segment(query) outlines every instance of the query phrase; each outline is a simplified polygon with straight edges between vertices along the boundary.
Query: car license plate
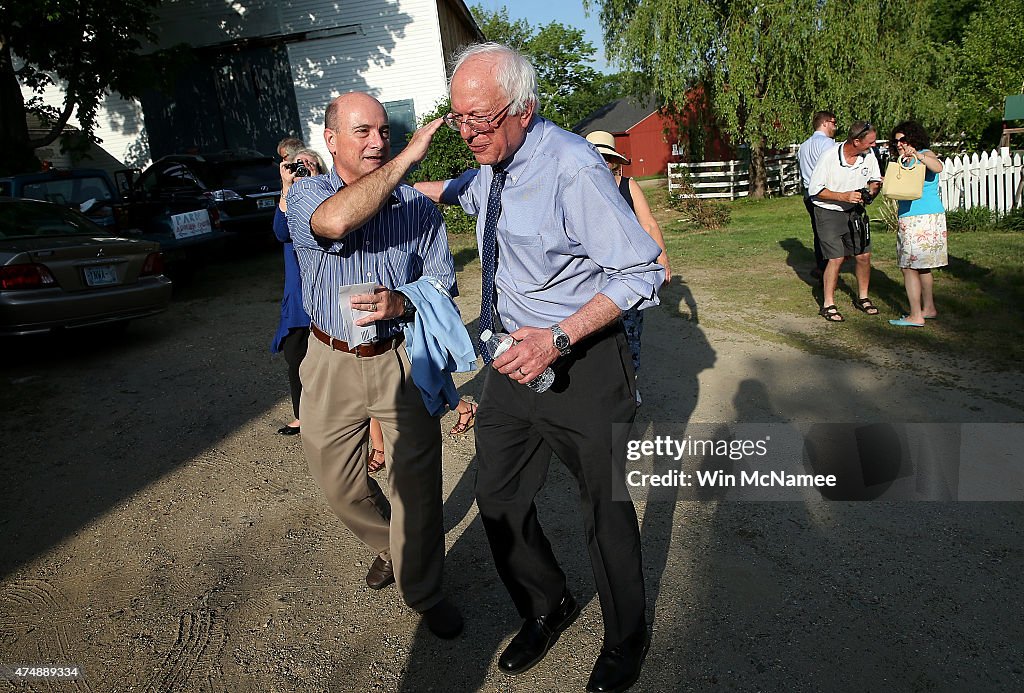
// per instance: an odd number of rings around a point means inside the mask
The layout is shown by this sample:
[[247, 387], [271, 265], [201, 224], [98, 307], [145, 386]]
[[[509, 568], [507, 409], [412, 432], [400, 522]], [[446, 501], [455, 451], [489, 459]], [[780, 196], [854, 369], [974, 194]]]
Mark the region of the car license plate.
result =
[[100, 286], [112, 285], [118, 282], [117, 274], [113, 266], [94, 266], [84, 268], [86, 284], [91, 287]]
[[261, 198], [257, 199], [257, 205], [258, 209], [262, 209], [269, 208], [273, 207], [276, 203], [276, 199], [272, 197], [268, 197], [266, 198]]

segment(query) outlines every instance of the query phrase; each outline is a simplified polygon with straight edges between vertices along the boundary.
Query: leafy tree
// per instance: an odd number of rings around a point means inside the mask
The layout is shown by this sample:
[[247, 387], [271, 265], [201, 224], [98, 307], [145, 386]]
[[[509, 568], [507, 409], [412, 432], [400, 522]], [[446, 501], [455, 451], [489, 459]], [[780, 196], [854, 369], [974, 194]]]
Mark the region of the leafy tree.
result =
[[1024, 63], [1020, 60], [1021, 38], [1024, 34], [1024, 0], [1005, 0], [1000, 3], [987, 4], [972, 16], [964, 31], [956, 62], [959, 67], [953, 99], [958, 124], [963, 128], [965, 141], [975, 145], [994, 146], [999, 137], [1005, 96], [1024, 92]]
[[[760, 0], [587, 0], [585, 4], [598, 7], [608, 54], [622, 64], [642, 70], [656, 92], [670, 102], [685, 103], [688, 91], [701, 82], [724, 130], [734, 142], [749, 145], [751, 164], [751, 197], [763, 197], [766, 187], [765, 152], [803, 139], [807, 134], [812, 113], [825, 107], [836, 112], [844, 124], [862, 118], [876, 124], [881, 135], [900, 119], [914, 115], [934, 131], [948, 130], [952, 119], [948, 105], [950, 58], [929, 33], [932, 21], [929, 11], [938, 0], [794, 0], [784, 3], [766, 3]], [[947, 23], [946, 34], [955, 35], [955, 25]]]
[[[150, 28], [159, 0], [37, 0], [33, 2], [3, 0], [0, 11], [0, 171], [9, 173], [35, 169], [38, 165], [32, 149], [50, 144], [60, 136], [72, 116], [76, 117], [83, 132], [90, 137], [95, 126], [97, 110], [104, 96], [114, 91], [128, 97], [137, 94], [152, 78], [145, 67], [147, 62], [137, 56], [144, 40], [152, 41], [154, 37]], [[61, 109], [47, 107], [40, 97], [46, 86], [58, 82], [64, 83], [65, 100]], [[26, 121], [28, 113], [36, 114], [50, 129], [46, 135], [34, 140], [29, 137]], [[22, 85], [34, 94], [26, 100], [22, 95]]]
[[[468, 169], [480, 167], [458, 133], [444, 125], [436, 132], [427, 155], [407, 177], [410, 182], [445, 180], [459, 176]], [[440, 205], [441, 210], [449, 233], [474, 233], [476, 220], [466, 215], [458, 205]], [[450, 112], [450, 101], [446, 98], [438, 103], [433, 112], [424, 115], [420, 120], [420, 126]]]
[[974, 12], [981, 8], [982, 4], [981, 0], [933, 0], [929, 9], [931, 20], [930, 36], [939, 44], [950, 43], [960, 45], [964, 31]]
[[591, 65], [597, 49], [587, 40], [583, 31], [557, 22], [534, 26], [524, 19], [510, 20], [506, 6], [492, 12], [479, 5], [475, 5], [470, 9], [487, 39], [509, 45], [527, 56], [538, 72], [538, 87], [540, 94], [539, 113], [562, 127], [568, 128], [591, 113], [595, 109], [623, 95], [617, 78], [599, 74]]
[[489, 11], [480, 5], [475, 5], [470, 8], [473, 16], [486, 39], [502, 43], [519, 51], [525, 51], [535, 32], [534, 27], [525, 19], [510, 20], [507, 7], [503, 6], [495, 11]]

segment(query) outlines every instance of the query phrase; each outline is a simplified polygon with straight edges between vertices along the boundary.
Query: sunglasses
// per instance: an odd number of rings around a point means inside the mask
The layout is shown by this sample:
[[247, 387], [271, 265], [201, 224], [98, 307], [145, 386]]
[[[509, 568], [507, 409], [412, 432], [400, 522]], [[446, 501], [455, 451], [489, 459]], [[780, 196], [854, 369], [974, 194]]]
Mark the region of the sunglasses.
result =
[[874, 129], [873, 126], [870, 122], [866, 122], [862, 128], [858, 133], [854, 135], [853, 139], [860, 139], [864, 137], [868, 133]]

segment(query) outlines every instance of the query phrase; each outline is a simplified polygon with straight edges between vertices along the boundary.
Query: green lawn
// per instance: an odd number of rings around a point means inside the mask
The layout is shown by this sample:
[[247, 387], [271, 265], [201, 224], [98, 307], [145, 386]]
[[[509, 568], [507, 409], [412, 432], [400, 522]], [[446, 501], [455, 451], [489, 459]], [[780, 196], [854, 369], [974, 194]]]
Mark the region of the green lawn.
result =
[[[664, 233], [676, 279], [662, 293], [663, 310], [704, 324], [752, 334], [770, 342], [785, 343], [813, 353], [859, 359], [876, 347], [918, 362], [927, 357], [964, 358], [997, 369], [1019, 369], [1024, 356], [1024, 233], [952, 233], [949, 242], [950, 265], [935, 272], [936, 303], [941, 316], [922, 329], [890, 327], [887, 319], [899, 317], [907, 308], [901, 272], [895, 262], [895, 234], [873, 222], [873, 249], [870, 294], [881, 313], [870, 317], [852, 308], [856, 287], [850, 260], [843, 267], [835, 301], [847, 322], [832, 325], [816, 315], [821, 303], [821, 290], [808, 274], [814, 263], [809, 222], [801, 197], [728, 202], [732, 217], [729, 226], [712, 232], [695, 228], [668, 206], [664, 187], [644, 188]], [[475, 237], [471, 234], [449, 235], [458, 270], [469, 269], [462, 281], [479, 281]], [[868, 208], [875, 218], [881, 211]]]
[[[809, 221], [800, 197], [730, 202], [731, 223], [720, 231], [701, 231], [681, 221], [665, 204], [664, 192], [655, 189], [649, 196], [664, 230], [671, 259], [684, 280], [722, 305], [736, 310], [721, 310], [721, 317], [705, 312], [701, 317], [816, 352], [856, 356], [873, 345], [896, 350], [907, 348], [930, 354], [981, 359], [994, 368], [1018, 368], [1024, 355], [1024, 313], [1020, 310], [1024, 293], [1024, 234], [988, 232], [951, 234], [949, 240], [949, 267], [935, 271], [936, 302], [941, 317], [921, 329], [892, 327], [887, 322], [907, 309], [901, 273], [895, 262], [895, 236], [880, 223], [872, 223], [873, 247], [870, 295], [881, 311], [880, 316], [867, 316], [851, 307], [856, 288], [850, 260], [844, 265], [835, 302], [848, 321], [831, 325], [819, 317], [811, 330], [792, 327], [786, 317], [814, 316], [821, 304], [821, 291], [807, 274], [813, 265]], [[877, 207], [868, 209], [876, 217], [881, 212]]]

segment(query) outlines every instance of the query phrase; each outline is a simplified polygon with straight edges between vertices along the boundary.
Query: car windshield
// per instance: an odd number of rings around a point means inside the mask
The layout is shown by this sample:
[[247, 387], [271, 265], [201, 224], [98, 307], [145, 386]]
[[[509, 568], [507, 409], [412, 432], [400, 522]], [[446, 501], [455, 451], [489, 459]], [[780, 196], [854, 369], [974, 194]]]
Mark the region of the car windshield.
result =
[[207, 186], [212, 189], [229, 189], [268, 186], [270, 190], [280, 190], [280, 175], [278, 167], [269, 158], [265, 160], [245, 161], [226, 161], [211, 163], [207, 171]]
[[85, 235], [106, 237], [110, 235], [81, 214], [73, 210], [59, 206], [41, 202], [23, 201], [12, 201], [0, 204], [0, 240], [26, 238]]
[[88, 200], [109, 201], [113, 199], [113, 192], [105, 180], [98, 177], [83, 177], [79, 178], [62, 178], [24, 184], [22, 196], [27, 198], [52, 202], [64, 205], [79, 205]]

